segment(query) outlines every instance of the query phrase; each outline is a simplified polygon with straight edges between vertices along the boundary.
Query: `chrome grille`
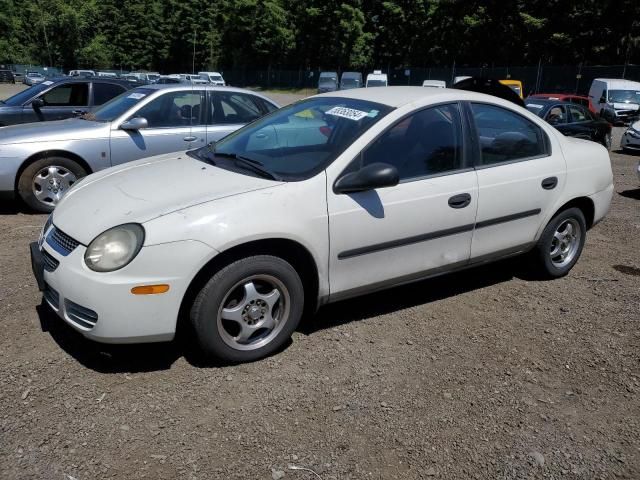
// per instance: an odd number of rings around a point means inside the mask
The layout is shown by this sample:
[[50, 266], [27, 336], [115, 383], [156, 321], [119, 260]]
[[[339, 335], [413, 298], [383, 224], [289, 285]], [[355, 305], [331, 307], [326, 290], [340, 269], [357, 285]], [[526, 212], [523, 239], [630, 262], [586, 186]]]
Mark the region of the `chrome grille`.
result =
[[63, 232], [54, 225], [51, 231], [47, 237], [47, 243], [53, 247], [57, 251], [62, 255], [65, 256], [72, 252], [79, 244], [79, 242]]
[[59, 265], [59, 261], [57, 260], [47, 252], [43, 248], [42, 253], [42, 255], [44, 263], [44, 269], [49, 272], [53, 272]]
[[66, 314], [69, 320], [81, 327], [86, 329], [90, 329], [94, 327], [98, 320], [98, 314], [94, 311], [66, 299], [65, 304]]
[[45, 288], [43, 292], [43, 297], [54, 309], [59, 310], [59, 296], [58, 292], [49, 285], [45, 283]]

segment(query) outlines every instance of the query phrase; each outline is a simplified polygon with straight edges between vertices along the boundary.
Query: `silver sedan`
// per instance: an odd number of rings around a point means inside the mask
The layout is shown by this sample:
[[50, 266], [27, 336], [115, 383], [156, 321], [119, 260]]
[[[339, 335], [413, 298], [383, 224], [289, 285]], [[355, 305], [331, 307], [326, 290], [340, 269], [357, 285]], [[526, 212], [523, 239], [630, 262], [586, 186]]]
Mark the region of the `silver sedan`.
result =
[[254, 92], [235, 88], [180, 84], [176, 85], [149, 85], [128, 91], [108, 102], [95, 111], [80, 118], [11, 126], [0, 129], [0, 197], [11, 197], [18, 195], [33, 209], [44, 212], [51, 211], [74, 182], [86, 175], [116, 165], [146, 157], [192, 149], [220, 139], [243, 125], [279, 108], [273, 101]]

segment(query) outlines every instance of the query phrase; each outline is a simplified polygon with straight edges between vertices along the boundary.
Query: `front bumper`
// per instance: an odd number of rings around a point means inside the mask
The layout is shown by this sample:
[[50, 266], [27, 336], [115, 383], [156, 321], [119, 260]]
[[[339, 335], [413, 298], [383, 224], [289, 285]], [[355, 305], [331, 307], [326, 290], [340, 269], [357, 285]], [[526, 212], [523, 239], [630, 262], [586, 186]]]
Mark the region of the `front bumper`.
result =
[[[105, 273], [92, 272], [84, 263], [85, 247], [81, 244], [65, 257], [44, 241], [39, 249], [47, 259], [42, 278], [44, 300], [65, 322], [88, 338], [102, 343], [135, 343], [169, 341], [174, 337], [181, 302], [191, 281], [199, 270], [216, 253], [212, 248], [198, 241], [183, 241], [143, 247], [134, 260], [121, 270]], [[169, 284], [171, 289], [167, 293], [151, 295], [133, 295], [130, 290], [136, 285]], [[58, 264], [51, 272], [51, 264]]]
[[622, 135], [620, 147], [624, 149], [640, 150], [640, 133], [633, 135], [628, 132], [626, 132]]

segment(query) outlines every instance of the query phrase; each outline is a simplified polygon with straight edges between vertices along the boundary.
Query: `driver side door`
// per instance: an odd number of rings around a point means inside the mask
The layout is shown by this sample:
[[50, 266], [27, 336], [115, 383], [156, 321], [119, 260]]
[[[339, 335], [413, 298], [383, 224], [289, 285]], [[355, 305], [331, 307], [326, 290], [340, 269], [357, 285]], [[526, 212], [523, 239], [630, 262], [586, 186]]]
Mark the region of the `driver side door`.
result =
[[408, 116], [394, 124], [362, 151], [342, 174], [355, 171], [368, 164], [381, 162], [396, 166], [401, 182], [396, 186], [347, 194], [336, 193], [332, 187], [334, 178], [327, 188], [330, 241], [330, 277], [331, 299], [338, 299], [384, 287], [389, 284], [412, 280], [468, 263], [478, 201], [478, 181], [464, 142], [461, 108], [457, 102], [423, 109]]
[[204, 107], [204, 90], [185, 90], [162, 93], [140, 107], [128, 118], [143, 117], [148, 121], [148, 128], [133, 131], [123, 130], [119, 125], [113, 124], [110, 138], [111, 164], [115, 165], [139, 159], [172, 152], [182, 152], [200, 146], [204, 143], [204, 120], [205, 116]]

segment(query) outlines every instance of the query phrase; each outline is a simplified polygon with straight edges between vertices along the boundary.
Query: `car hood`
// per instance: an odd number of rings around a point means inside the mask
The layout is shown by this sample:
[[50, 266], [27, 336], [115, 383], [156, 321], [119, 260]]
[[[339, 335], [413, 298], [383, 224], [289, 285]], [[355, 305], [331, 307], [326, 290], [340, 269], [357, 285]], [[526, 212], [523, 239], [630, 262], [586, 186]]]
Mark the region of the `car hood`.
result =
[[638, 110], [640, 107], [640, 105], [633, 103], [613, 103], [613, 105], [614, 109], [619, 110]]
[[9, 126], [0, 130], [0, 144], [14, 144], [36, 142], [42, 142], [60, 140], [73, 140], [101, 136], [99, 132], [104, 131], [103, 135], [108, 136], [109, 123], [104, 123], [84, 120], [77, 118], [72, 118], [64, 120], [52, 121], [29, 123]]
[[54, 210], [53, 221], [58, 228], [85, 245], [92, 241], [97, 235], [110, 228], [127, 223], [143, 223], [158, 217], [202, 203], [278, 185], [278, 182], [226, 170], [195, 159], [184, 153], [172, 153], [136, 161], [101, 171], [85, 178], [65, 196]]

